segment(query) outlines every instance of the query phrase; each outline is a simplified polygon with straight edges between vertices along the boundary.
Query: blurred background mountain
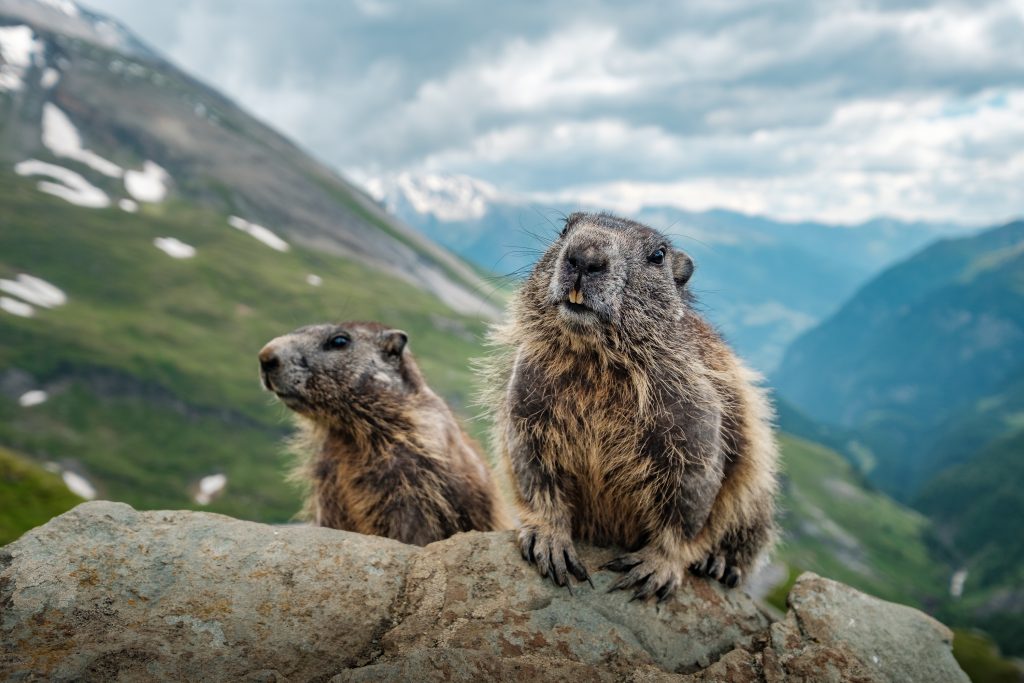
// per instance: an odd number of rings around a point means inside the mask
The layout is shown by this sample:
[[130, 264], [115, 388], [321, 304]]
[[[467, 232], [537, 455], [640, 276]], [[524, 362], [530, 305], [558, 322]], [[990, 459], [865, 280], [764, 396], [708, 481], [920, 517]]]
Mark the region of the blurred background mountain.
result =
[[[920, 606], [955, 626], [985, 630], [1010, 655], [1024, 656], [1024, 492], [1024, 228], [1024, 151], [1024, 61], [1020, 42], [999, 43], [1024, 17], [995, 4], [908, 9], [900, 17], [906, 51], [930, 49], [950, 17], [973, 21], [965, 55], [986, 38], [993, 42], [969, 69], [951, 53], [945, 69], [912, 69], [917, 96], [888, 101], [882, 84], [907, 89], [900, 72], [839, 75], [879, 84], [849, 102], [810, 83], [781, 82], [798, 105], [817, 102], [819, 119], [786, 126], [763, 74], [785, 75], [779, 49], [737, 71], [723, 68], [726, 45], [771, 17], [746, 9], [704, 19], [704, 31], [653, 45], [679, 58], [697, 40], [707, 63], [687, 57], [694, 79], [679, 82], [667, 61], [647, 62], [631, 42], [642, 20], [608, 36], [600, 12], [558, 34], [536, 37], [538, 16], [517, 13], [492, 61], [469, 37], [494, 37], [495, 27], [474, 34], [474, 12], [453, 27], [453, 43], [427, 60], [409, 29], [451, 20], [446, 11], [373, 2], [282, 5], [223, 3], [206, 15], [194, 4], [95, 3], [145, 29], [155, 49], [112, 18], [65, 0], [0, 0], [0, 544], [87, 498], [111, 498], [145, 508], [201, 508], [255, 520], [284, 523], [298, 510], [298, 493], [284, 483], [289, 416], [257, 386], [255, 354], [267, 339], [303, 324], [328, 319], [379, 319], [407, 330], [427, 377], [483, 438], [487, 426], [474, 417], [471, 358], [481, 356], [485, 325], [500, 316], [506, 294], [558, 230], [561, 217], [578, 208], [618, 210], [664, 230], [698, 262], [694, 285], [704, 311], [776, 391], [784, 457], [783, 545], [754, 588], [779, 604], [797, 571], [811, 569], [886, 598]], [[894, 40], [887, 13], [866, 7], [827, 18], [800, 15], [819, 36], [800, 49], [872, 54]], [[331, 37], [326, 27], [370, 36], [342, 47], [272, 92], [267, 79], [306, 53], [286, 27], [299, 20], [309, 29], [309, 52]], [[971, 675], [1014, 681], [1020, 671], [994, 660], [985, 634], [963, 630], [956, 639], [961, 661], [982, 662]], [[401, 101], [408, 63], [449, 75], [419, 84]], [[644, 118], [663, 109], [701, 119], [683, 131]], [[651, 74], [662, 75], [653, 100], [620, 102]], [[261, 42], [268, 12], [281, 19], [279, 44]], [[165, 53], [231, 94], [230, 98], [173, 65]], [[850, 28], [845, 47], [828, 43], [836, 21]], [[699, 83], [700, 69], [720, 69], [718, 89]], [[590, 121], [580, 111], [594, 98], [607, 107]], [[251, 54], [261, 44], [277, 48], [272, 64]], [[255, 118], [235, 101], [275, 121], [290, 137]], [[252, 57], [258, 78], [238, 66], [241, 53]], [[752, 122], [729, 117], [754, 105]], [[662, 86], [694, 97], [681, 105]], [[381, 52], [372, 60], [364, 53], [375, 39]]]

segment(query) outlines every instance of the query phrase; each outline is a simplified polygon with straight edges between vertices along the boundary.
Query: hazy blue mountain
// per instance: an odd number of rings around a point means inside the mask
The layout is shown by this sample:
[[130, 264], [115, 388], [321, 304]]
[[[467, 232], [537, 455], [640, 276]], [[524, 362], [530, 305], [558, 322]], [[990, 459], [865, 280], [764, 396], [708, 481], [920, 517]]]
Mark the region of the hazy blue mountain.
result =
[[[764, 372], [775, 368], [788, 342], [835, 310], [857, 287], [883, 268], [942, 235], [963, 230], [954, 225], [877, 220], [849, 228], [813, 223], [788, 223], [727, 211], [690, 212], [670, 207], [646, 207], [631, 216], [668, 232], [678, 245], [694, 255], [698, 269], [692, 284], [704, 309], [745, 357]], [[525, 271], [559, 229], [559, 219], [578, 208], [602, 209], [561, 204], [547, 205], [501, 194], [496, 188], [476, 179], [453, 175], [401, 173], [393, 177], [368, 179], [363, 185], [393, 214], [490, 273], [514, 275]]]
[[940, 241], [872, 280], [833, 316], [792, 343], [774, 379], [780, 394], [814, 419], [856, 430], [873, 455], [869, 474], [874, 482], [904, 499], [913, 494], [917, 487], [941, 468], [969, 457], [982, 443], [1004, 433], [1021, 416], [1024, 370], [1024, 222], [1017, 222], [973, 236]]

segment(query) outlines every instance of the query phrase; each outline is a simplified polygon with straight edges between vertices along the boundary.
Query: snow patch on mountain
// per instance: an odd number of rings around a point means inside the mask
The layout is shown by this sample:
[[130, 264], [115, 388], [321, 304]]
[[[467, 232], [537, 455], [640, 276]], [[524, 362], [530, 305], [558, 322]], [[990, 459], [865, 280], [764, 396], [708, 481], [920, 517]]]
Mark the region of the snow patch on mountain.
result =
[[69, 470], [65, 470], [61, 474], [63, 480], [68, 489], [73, 493], [87, 500], [92, 500], [96, 498], [97, 493], [95, 487], [86, 479], [82, 476]]
[[149, 58], [158, 57], [155, 53], [137, 40], [122, 26], [116, 22], [82, 7], [71, 0], [0, 0], [0, 5], [6, 17], [20, 20], [53, 33], [62, 34], [71, 38], [83, 40], [121, 53]]
[[43, 43], [37, 39], [30, 27], [22, 25], [0, 27], [0, 56], [4, 62], [0, 66], [0, 91], [20, 91], [24, 85], [24, 76], [35, 60], [41, 57], [43, 50]]
[[55, 105], [48, 102], [44, 104], [42, 123], [42, 142], [56, 156], [72, 159], [80, 162], [109, 177], [120, 178], [124, 173], [122, 168], [92, 151], [84, 148], [78, 131], [64, 112]]
[[196, 253], [195, 248], [173, 237], [159, 237], [154, 239], [154, 246], [173, 258], [178, 259], [186, 259], [194, 257]]
[[23, 273], [20, 273], [15, 280], [0, 279], [0, 291], [10, 295], [18, 297], [30, 304], [45, 308], [52, 308], [63, 305], [67, 302], [67, 296], [62, 290], [50, 283], [40, 278]]
[[45, 89], [52, 89], [59, 82], [61, 75], [59, 71], [51, 67], [47, 67], [40, 78], [40, 85]]
[[125, 173], [124, 180], [126, 189], [136, 201], [149, 203], [159, 203], [166, 198], [170, 176], [164, 169], [152, 161], [148, 160], [144, 162], [143, 171], [129, 170]]
[[229, 225], [239, 230], [248, 234], [259, 241], [276, 250], [282, 252], [287, 252], [290, 248], [289, 244], [267, 228], [244, 219], [237, 216], [229, 216], [228, 221]]
[[104, 192], [87, 181], [78, 173], [57, 165], [32, 159], [18, 163], [15, 167], [15, 173], [24, 176], [31, 176], [40, 175], [49, 177], [60, 182], [40, 181], [36, 187], [41, 191], [58, 197], [76, 205], [89, 208], [104, 208], [110, 205], [109, 197]]
[[118, 207], [122, 210], [129, 213], [136, 213], [139, 207], [138, 203], [131, 199], [123, 198], [118, 201]]
[[47, 401], [49, 397], [47, 392], [43, 390], [30, 390], [21, 395], [18, 400], [19, 405], [23, 407], [33, 407], [41, 404]]
[[223, 474], [214, 474], [203, 477], [199, 482], [198, 490], [194, 497], [196, 503], [202, 505], [208, 505], [213, 499], [216, 496], [223, 491], [227, 483], [227, 477]]
[[20, 317], [32, 317], [34, 314], [34, 308], [30, 305], [21, 301], [5, 296], [0, 296], [0, 309], [12, 315]]
[[487, 182], [467, 176], [452, 174], [402, 172], [392, 176], [374, 177], [353, 173], [354, 177], [373, 198], [383, 204], [392, 214], [401, 214], [403, 202], [420, 214], [430, 214], [444, 222], [479, 219], [486, 214], [489, 204], [499, 198], [499, 191]]

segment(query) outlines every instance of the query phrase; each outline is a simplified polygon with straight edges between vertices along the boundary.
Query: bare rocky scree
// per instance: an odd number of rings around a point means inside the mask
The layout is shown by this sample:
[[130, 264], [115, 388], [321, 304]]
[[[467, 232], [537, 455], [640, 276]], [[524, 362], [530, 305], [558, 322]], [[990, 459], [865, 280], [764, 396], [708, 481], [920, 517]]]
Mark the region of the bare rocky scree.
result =
[[[608, 572], [594, 573], [595, 590], [580, 585], [574, 595], [543, 580], [520, 558], [511, 532], [466, 533], [420, 548], [385, 539], [314, 527], [276, 527], [196, 512], [137, 512], [123, 503], [95, 502], [81, 505], [0, 550], [0, 680], [124, 680], [351, 681], [432, 680], [783, 681], [967, 681], [950, 653], [950, 630], [916, 610], [878, 600], [812, 574], [803, 575], [791, 593], [789, 614], [773, 624], [741, 590], [728, 591], [705, 579], [688, 577], [674, 598], [659, 606], [629, 601], [629, 594], [605, 592], [616, 576]], [[581, 546], [582, 560], [600, 567], [615, 551]]]

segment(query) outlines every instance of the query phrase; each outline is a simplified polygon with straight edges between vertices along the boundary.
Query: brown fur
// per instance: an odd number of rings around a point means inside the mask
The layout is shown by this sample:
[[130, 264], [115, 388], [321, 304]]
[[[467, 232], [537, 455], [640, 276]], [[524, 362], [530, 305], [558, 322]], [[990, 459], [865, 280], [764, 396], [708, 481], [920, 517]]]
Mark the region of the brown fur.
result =
[[[637, 597], [666, 597], [676, 589], [686, 567], [736, 586], [773, 542], [777, 449], [771, 429], [771, 410], [755, 375], [740, 362], [715, 331], [693, 309], [687, 284], [694, 267], [688, 256], [670, 247], [666, 237], [644, 225], [606, 215], [572, 214], [561, 237], [547, 250], [510, 304], [508, 322], [494, 330], [492, 340], [498, 351], [488, 363], [488, 405], [496, 407], [494, 440], [510, 470], [521, 516], [520, 543], [525, 557], [562, 586], [570, 573], [582, 580], [589, 574], [576, 557], [571, 539], [618, 545], [630, 551], [607, 566], [625, 573], [615, 588], [635, 587]], [[588, 310], [567, 303], [579, 291]], [[663, 248], [663, 263], [655, 263], [657, 248]]]
[[[305, 327], [270, 342], [260, 354], [264, 384], [297, 413], [300, 431], [292, 446], [304, 456], [292, 478], [308, 487], [306, 515], [321, 526], [389, 537], [407, 543], [424, 545], [462, 531], [510, 528], [489, 469], [442, 399], [427, 386], [406, 344], [405, 334], [376, 323], [351, 323]], [[331, 348], [331, 341], [340, 335], [349, 339], [343, 348]]]

